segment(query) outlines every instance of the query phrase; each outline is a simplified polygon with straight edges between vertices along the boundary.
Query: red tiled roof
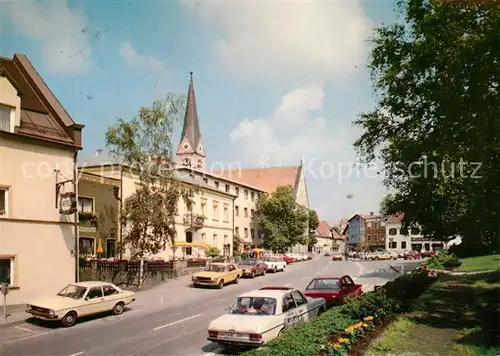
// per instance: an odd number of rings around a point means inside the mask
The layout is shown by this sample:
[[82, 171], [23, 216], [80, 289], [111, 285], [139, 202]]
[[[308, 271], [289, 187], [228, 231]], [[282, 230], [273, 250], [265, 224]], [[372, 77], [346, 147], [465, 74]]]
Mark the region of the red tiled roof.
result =
[[211, 173], [218, 176], [238, 181], [244, 184], [257, 187], [266, 192], [271, 193], [279, 186], [291, 186], [294, 190], [300, 166], [290, 166], [288, 167], [278, 167], [262, 168], [248, 169], [222, 170], [212, 171]]
[[320, 237], [331, 238], [331, 230], [330, 232], [331, 227], [329, 225], [326, 221], [320, 221], [318, 226], [316, 230], [318, 234]]
[[404, 216], [404, 213], [398, 213], [400, 214], [395, 214], [390, 216], [387, 220], [387, 223], [399, 223], [403, 220]]

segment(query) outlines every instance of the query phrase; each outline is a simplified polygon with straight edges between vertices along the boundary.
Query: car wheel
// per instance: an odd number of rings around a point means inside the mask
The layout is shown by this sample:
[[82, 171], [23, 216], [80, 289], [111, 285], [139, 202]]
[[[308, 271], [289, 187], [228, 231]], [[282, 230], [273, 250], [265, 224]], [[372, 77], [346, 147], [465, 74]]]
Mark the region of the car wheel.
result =
[[65, 327], [71, 327], [75, 325], [77, 320], [77, 314], [73, 311], [71, 311], [66, 314], [61, 321], [61, 324]]
[[273, 273], [277, 273], [277, 271], [278, 271], [276, 266], [275, 265]]
[[251, 276], [251, 278], [255, 278], [256, 274], [255, 271], [252, 271]]
[[218, 284], [218, 286], [217, 284], [218, 289], [222, 289], [224, 286], [224, 280], [221, 279]]
[[379, 259], [378, 255], [376, 258], [375, 256], [375, 260], [379, 260]]
[[114, 307], [112, 311], [114, 315], [119, 315], [123, 313], [124, 309], [124, 303], [122, 302], [118, 302]]
[[266, 274], [266, 270], [264, 269], [262, 273], [262, 276], [265, 276]]
[[326, 311], [326, 308], [324, 307], [320, 307], [318, 311], [318, 316], [322, 314]]
[[238, 284], [239, 282], [239, 275], [237, 275], [234, 281], [234, 284]]

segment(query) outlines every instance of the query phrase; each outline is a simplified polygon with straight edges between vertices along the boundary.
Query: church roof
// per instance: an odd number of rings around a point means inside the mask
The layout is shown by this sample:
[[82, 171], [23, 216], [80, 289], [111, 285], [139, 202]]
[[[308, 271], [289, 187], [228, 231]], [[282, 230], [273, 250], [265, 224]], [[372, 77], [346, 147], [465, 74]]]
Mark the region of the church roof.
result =
[[[182, 144], [183, 140], [187, 139], [193, 151], [197, 149], [197, 146], [201, 137], [197, 108], [194, 87], [193, 77], [193, 73], [191, 71], [190, 76], [190, 83], [189, 85], [187, 101], [183, 128], [179, 145]], [[179, 146], [179, 150], [181, 149]]]

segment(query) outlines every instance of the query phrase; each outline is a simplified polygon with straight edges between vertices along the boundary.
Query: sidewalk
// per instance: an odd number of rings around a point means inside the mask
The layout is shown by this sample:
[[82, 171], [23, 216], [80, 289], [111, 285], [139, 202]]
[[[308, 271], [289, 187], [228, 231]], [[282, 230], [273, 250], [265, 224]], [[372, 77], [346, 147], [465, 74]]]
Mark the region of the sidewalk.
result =
[[3, 304], [0, 308], [0, 328], [14, 325], [24, 323], [24, 321], [31, 316], [26, 312], [26, 304], [22, 304], [20, 305], [13, 305], [7, 306], [6, 310], [7, 318], [4, 318], [3, 311]]

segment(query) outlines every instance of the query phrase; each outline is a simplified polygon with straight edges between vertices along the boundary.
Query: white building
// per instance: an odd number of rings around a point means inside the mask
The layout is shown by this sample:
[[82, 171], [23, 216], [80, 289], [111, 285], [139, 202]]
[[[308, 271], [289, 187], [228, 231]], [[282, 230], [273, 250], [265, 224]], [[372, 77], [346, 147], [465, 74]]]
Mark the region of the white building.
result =
[[402, 227], [402, 220], [405, 214], [398, 214], [396, 215], [391, 215], [386, 222], [386, 249], [400, 253], [407, 250], [410, 251], [424, 252], [429, 251], [438, 251], [443, 249], [443, 243], [441, 242], [430, 240], [422, 235], [420, 228], [416, 227], [411, 228], [410, 231], [405, 231]]

